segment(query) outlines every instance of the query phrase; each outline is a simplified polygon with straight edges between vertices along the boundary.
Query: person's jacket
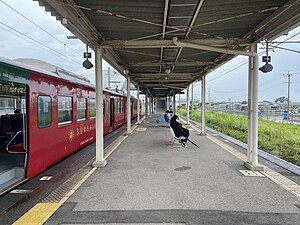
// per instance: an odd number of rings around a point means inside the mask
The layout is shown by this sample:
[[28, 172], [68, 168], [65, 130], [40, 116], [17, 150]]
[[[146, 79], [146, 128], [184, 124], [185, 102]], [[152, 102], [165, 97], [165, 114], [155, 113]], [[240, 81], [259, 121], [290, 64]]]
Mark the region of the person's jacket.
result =
[[164, 116], [165, 121], [168, 123], [169, 123], [169, 117], [167, 113], [165, 113]]
[[182, 128], [182, 124], [178, 122], [175, 120], [171, 120], [171, 121], [170, 125], [174, 132], [177, 138], [178, 137], [183, 136]]

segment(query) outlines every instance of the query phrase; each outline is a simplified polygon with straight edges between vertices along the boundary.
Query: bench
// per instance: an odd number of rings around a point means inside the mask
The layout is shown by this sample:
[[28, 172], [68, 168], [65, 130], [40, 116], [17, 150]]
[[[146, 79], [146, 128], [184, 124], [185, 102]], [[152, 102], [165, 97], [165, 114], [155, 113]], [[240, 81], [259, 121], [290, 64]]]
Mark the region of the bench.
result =
[[[172, 145], [174, 145], [174, 143], [176, 140], [179, 141], [187, 138], [183, 136], [177, 137], [176, 136], [171, 126], [170, 127], [170, 132], [172, 136], [172, 140], [171, 138]], [[183, 146], [184, 146], [182, 143], [180, 144]]]

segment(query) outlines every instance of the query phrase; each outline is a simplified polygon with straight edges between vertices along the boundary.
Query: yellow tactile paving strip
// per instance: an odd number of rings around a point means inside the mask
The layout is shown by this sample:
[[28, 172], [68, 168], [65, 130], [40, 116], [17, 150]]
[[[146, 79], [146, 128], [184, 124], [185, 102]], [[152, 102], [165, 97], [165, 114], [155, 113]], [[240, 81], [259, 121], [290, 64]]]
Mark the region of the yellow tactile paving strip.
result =
[[57, 202], [59, 203], [39, 203], [32, 208], [25, 214], [12, 225], [42, 225], [62, 204], [62, 202]]
[[[54, 213], [84, 182], [97, 168], [93, 168], [89, 173], [84, 176], [84, 178], [77, 183], [62, 199], [56, 202], [45, 202], [39, 203], [37, 204], [16, 221], [13, 225], [41, 225], [45, 223]], [[111, 153], [129, 136], [125, 135], [127, 136], [122, 136], [115, 141], [105, 149], [108, 153], [105, 157], [105, 159], [108, 158]], [[132, 131], [134, 131], [139, 124], [137, 124], [133, 126]], [[142, 118], [140, 122], [141, 122], [145, 119], [143, 118]]]
[[[289, 179], [279, 173], [264, 165], [264, 171], [260, 171], [260, 173], [261, 173], [276, 183], [299, 198], [300, 198], [300, 185]], [[236, 157], [245, 162], [247, 161], [247, 156], [236, 149], [216, 138], [211, 135], [208, 134], [207, 137], [225, 150], [232, 154]], [[201, 133], [201, 130], [195, 126], [194, 125], [190, 125], [193, 129], [200, 133]], [[187, 122], [185, 121], [181, 119], [182, 121]]]

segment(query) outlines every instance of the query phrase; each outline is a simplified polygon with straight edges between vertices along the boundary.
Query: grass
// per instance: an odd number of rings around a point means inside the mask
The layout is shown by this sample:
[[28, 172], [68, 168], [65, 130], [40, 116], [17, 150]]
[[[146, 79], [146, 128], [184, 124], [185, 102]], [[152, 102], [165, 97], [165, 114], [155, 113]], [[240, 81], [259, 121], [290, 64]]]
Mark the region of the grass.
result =
[[[300, 166], [300, 125], [282, 123], [273, 121], [259, 120], [258, 123], [258, 147], [268, 152], [294, 164]], [[206, 113], [206, 126], [207, 126], [241, 141], [247, 143], [248, 133], [248, 121], [247, 116], [238, 115], [238, 116], [222, 112], [208, 111]], [[190, 111], [190, 119], [201, 123], [201, 111]], [[181, 109], [176, 112], [180, 115], [186, 116], [186, 110]]]

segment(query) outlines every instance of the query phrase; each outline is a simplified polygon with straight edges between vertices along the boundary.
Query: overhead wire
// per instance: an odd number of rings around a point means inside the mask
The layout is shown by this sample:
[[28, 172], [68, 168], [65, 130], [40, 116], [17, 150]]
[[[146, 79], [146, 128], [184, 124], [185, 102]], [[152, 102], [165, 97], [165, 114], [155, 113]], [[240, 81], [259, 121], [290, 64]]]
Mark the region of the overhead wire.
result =
[[[241, 64], [237, 64], [237, 67], [233, 68], [235, 69], [230, 69], [230, 70], [223, 73], [222, 73], [216, 77], [214, 77], [207, 81], [208, 82], [212, 81], [221, 77], [235, 70], [248, 63], [247, 61], [243, 62]], [[287, 41], [300, 34], [300, 31], [298, 32], [290, 37], [289, 37], [282, 42], [281, 42], [276, 45], [274, 46], [278, 48], [278, 46], [282, 44], [286, 41]], [[259, 54], [259, 56], [265, 53], [267, 51], [263, 51], [257, 54]]]
[[287, 48], [281, 47], [270, 45], [270, 47], [276, 48], [288, 51], [296, 53], [300, 53], [300, 51]]
[[0, 21], [0, 25], [1, 24], [6, 27], [23, 36], [31, 40], [48, 49], [58, 54], [59, 55], [64, 57], [70, 61], [72, 61], [72, 62], [77, 64], [81, 64], [81, 62], [78, 62], [67, 56], [61, 53], [56, 50], [49, 47], [41, 42], [36, 40], [29, 36], [19, 31], [4, 23]]
[[[285, 84], [281, 83], [280, 84], [267, 88], [259, 91], [260, 93], [274, 88], [284, 85]], [[249, 94], [245, 94], [243, 95], [239, 95], [231, 97], [228, 97], [232, 99], [236, 98], [240, 97], [238, 98], [243, 97], [247, 97], [248, 95]]]
[[68, 46], [68, 45], [57, 38], [49, 32], [40, 26], [30, 19], [24, 15], [8, 4], [2, 0], [0, 0], [0, 2], [7, 6], [9, 8], [22, 17], [28, 21], [33, 24], [40, 29], [46, 33], [57, 41], [62, 44], [66, 47], [71, 50], [75, 53], [81, 56], [81, 53], [78, 52], [72, 48]]
[[51, 51], [50, 51], [42, 46], [38, 45], [29, 39], [26, 39], [20, 35], [17, 35], [19, 34], [13, 32], [10, 30], [0, 26], [0, 28], [20, 38], [24, 40], [25, 41], [26, 41], [39, 48], [43, 48], [44, 50], [49, 52], [50, 53], [55, 55], [56, 56], [60, 57], [61, 56], [57, 54]]

